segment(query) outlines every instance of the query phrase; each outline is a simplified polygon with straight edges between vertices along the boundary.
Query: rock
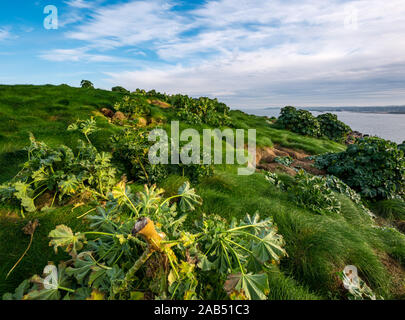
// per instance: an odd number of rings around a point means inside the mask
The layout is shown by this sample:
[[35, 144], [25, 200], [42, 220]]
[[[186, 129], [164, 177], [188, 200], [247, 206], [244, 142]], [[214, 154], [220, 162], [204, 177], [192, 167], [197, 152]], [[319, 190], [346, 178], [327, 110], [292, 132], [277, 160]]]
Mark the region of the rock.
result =
[[353, 131], [351, 132], [350, 132], [346, 139], [345, 144], [353, 144], [356, 140], [358, 138], [362, 138], [368, 135], [363, 135], [363, 134], [357, 131]]
[[396, 224], [397, 228], [403, 233], [405, 233], [405, 220], [399, 220], [401, 221], [397, 221]]
[[111, 118], [114, 116], [114, 112], [110, 109], [106, 108], [103, 108], [99, 111], [105, 116]]
[[146, 127], [148, 123], [146, 119], [142, 117], [140, 117], [136, 120], [138, 121], [137, 124], [140, 127]]
[[120, 111], [116, 112], [113, 116], [112, 119], [115, 123], [115, 121], [117, 122], [126, 120], [126, 116], [121, 112]]
[[171, 107], [171, 105], [165, 102], [155, 99], [155, 100], [150, 101], [150, 104], [157, 106], [161, 108], [166, 109]]

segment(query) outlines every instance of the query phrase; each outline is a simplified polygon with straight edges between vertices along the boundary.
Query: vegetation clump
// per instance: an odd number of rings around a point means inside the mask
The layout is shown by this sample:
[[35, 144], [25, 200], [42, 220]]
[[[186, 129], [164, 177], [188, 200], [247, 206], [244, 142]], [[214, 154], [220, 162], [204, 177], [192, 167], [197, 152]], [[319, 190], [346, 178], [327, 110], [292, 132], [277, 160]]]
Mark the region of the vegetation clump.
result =
[[281, 113], [276, 122], [277, 126], [284, 129], [290, 130], [299, 134], [317, 137], [321, 137], [323, 136], [331, 140], [338, 142], [342, 142], [347, 138], [348, 134], [352, 131], [350, 127], [338, 120], [336, 115], [329, 113], [322, 114], [316, 117], [313, 116], [309, 111], [305, 110], [297, 109], [291, 106], [288, 106], [281, 109]]
[[319, 214], [337, 213], [341, 213], [341, 204], [335, 195], [333, 191], [329, 188], [325, 178], [317, 176], [312, 176], [306, 173], [302, 170], [295, 176], [295, 184], [288, 190], [291, 190], [294, 196], [294, 200], [299, 204]]
[[126, 89], [121, 86], [116, 86], [112, 88], [111, 91], [116, 92], [118, 92], [126, 94], [130, 94], [130, 91]]
[[317, 137], [321, 136], [321, 129], [320, 125], [318, 121], [309, 111], [303, 110], [298, 110], [294, 107], [288, 106], [281, 109], [281, 113], [276, 123], [277, 126], [284, 129], [290, 130], [299, 134]]
[[82, 80], [81, 83], [81, 88], [92, 89], [94, 88], [94, 86], [92, 82], [88, 80]]
[[363, 196], [370, 199], [386, 199], [393, 198], [404, 194], [405, 178], [405, 165], [404, 152], [398, 148], [397, 144], [377, 137], [365, 137], [357, 140], [355, 144], [349, 145], [346, 151], [338, 153], [330, 153], [317, 157], [316, 162], [318, 168], [327, 170], [327, 172], [338, 177]]
[[53, 199], [50, 205], [52, 207], [57, 196], [60, 202], [66, 196], [73, 196], [87, 192], [91, 196], [96, 198], [101, 197], [105, 198], [106, 194], [112, 187], [116, 181], [116, 175], [117, 171], [111, 162], [112, 156], [109, 152], [99, 152], [92, 144], [89, 137], [96, 129], [96, 125], [94, 119], [90, 119], [86, 121], [79, 121], [70, 126], [68, 130], [80, 130], [86, 138], [86, 141], [79, 140], [76, 153], [70, 148], [64, 145], [54, 148], [50, 147], [44, 143], [36, 140], [32, 133], [30, 136], [30, 146], [26, 148], [28, 155], [28, 161], [24, 163], [22, 170], [9, 182], [0, 186], [0, 199], [3, 201], [15, 201], [19, 202], [24, 210], [30, 212], [36, 211], [35, 200], [45, 192], [49, 192], [53, 194]]
[[[197, 181], [204, 176], [209, 176], [213, 174], [213, 165], [209, 164], [203, 164], [201, 155], [200, 164], [184, 164], [181, 162], [178, 164], [154, 164], [149, 157], [149, 152], [154, 143], [148, 140], [148, 130], [144, 128], [127, 128], [111, 137], [114, 159], [121, 163], [131, 180], [146, 182], [151, 184], [163, 181], [169, 174], [179, 174], [188, 178], [193, 182]], [[168, 160], [171, 159], [171, 154], [174, 150], [167, 150]]]
[[[69, 227], [61, 224], [49, 233], [50, 243], [56, 250], [63, 247], [71, 256], [71, 260], [62, 263], [57, 267], [51, 264], [45, 267], [44, 272], [54, 271], [54, 282], [44, 286], [45, 280], [36, 275], [22, 283], [13, 294], [9, 293], [4, 295], [3, 299], [48, 300], [62, 299], [66, 300], [87, 299], [118, 299], [141, 300], [148, 298], [163, 299], [222, 299], [228, 295], [232, 299], [266, 299], [269, 292], [268, 273], [273, 263], [277, 264], [286, 254], [283, 238], [278, 233], [271, 219], [260, 220], [259, 215], [249, 216], [238, 222], [235, 218], [230, 225], [216, 215], [206, 216], [189, 231], [182, 227], [188, 213], [194, 210], [196, 205], [201, 204], [201, 199], [187, 183], [180, 188], [178, 194], [169, 198], [162, 198], [163, 190], [154, 187], [148, 188], [136, 196], [123, 181], [111, 193], [106, 208], [98, 207], [96, 213], [89, 217], [91, 231], [74, 233]], [[179, 205], [171, 201], [176, 198], [180, 199]]]
[[350, 127], [341, 121], [338, 120], [337, 115], [329, 113], [323, 113], [325, 114], [317, 115], [317, 119], [320, 125], [321, 134], [331, 140], [339, 142], [344, 142], [349, 133], [352, 131]]

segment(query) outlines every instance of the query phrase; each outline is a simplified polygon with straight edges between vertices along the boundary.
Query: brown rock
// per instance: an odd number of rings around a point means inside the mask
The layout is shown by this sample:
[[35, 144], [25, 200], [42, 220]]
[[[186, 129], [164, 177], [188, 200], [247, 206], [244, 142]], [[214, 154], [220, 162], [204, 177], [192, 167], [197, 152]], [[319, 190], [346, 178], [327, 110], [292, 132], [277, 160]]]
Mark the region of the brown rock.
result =
[[148, 123], [146, 119], [142, 117], [140, 117], [136, 120], [138, 120], [137, 125], [140, 127], [146, 127]]
[[106, 108], [103, 108], [100, 110], [103, 115], [107, 117], [112, 118], [114, 116], [114, 112], [110, 109]]
[[397, 221], [396, 224], [397, 228], [403, 233], [405, 233], [405, 220], [399, 220], [401, 221]]
[[116, 112], [112, 118], [113, 121], [121, 121], [126, 120], [126, 116], [122, 112], [118, 111], [119, 112]]

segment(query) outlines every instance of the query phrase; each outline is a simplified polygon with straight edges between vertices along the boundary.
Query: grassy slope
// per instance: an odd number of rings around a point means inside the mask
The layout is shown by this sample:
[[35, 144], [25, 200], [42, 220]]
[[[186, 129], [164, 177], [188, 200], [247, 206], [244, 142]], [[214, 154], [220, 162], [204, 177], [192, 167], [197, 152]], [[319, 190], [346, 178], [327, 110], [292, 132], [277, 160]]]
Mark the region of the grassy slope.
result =
[[[272, 271], [270, 299], [315, 299], [339, 296], [339, 283], [335, 274], [347, 264], [355, 264], [363, 277], [374, 289], [388, 297], [392, 297], [391, 276], [379, 258], [383, 254], [389, 254], [405, 265], [405, 240], [401, 234], [373, 228], [351, 201], [343, 197], [343, 215], [320, 216], [293, 204], [287, 193], [281, 192], [267, 183], [262, 174], [258, 173], [251, 176], [236, 176], [235, 166], [229, 167], [217, 167], [215, 175], [201, 181], [196, 187], [204, 202], [203, 206], [190, 217], [190, 221], [205, 212], [219, 214], [227, 218], [239, 217], [259, 211], [262, 216], [272, 216], [286, 240], [289, 257]], [[61, 86], [14, 86], [0, 86], [0, 115], [8, 124], [0, 123], [0, 181], [7, 180], [18, 171], [18, 166], [26, 155], [20, 150], [27, 142], [27, 132], [31, 131], [40, 139], [52, 145], [63, 143], [69, 145], [78, 138], [73, 134], [67, 134], [65, 128], [76, 118], [86, 118], [97, 109], [111, 105], [121, 95], [101, 90], [86, 90]], [[60, 208], [50, 212], [32, 214], [23, 219], [17, 218], [17, 212], [3, 207], [0, 212], [0, 294], [14, 289], [23, 279], [40, 272], [48, 260], [59, 261], [64, 255], [54, 255], [48, 244], [47, 234], [58, 224], [66, 224], [77, 230], [86, 227], [76, 218], [87, 209], [80, 208], [71, 213], [71, 207]], [[237, 128], [256, 128], [259, 146], [270, 146], [274, 143], [307, 151], [314, 154], [342, 150], [343, 146], [329, 141], [300, 136], [290, 132], [274, 129], [260, 117], [246, 115], [236, 110], [231, 116]], [[11, 276], [5, 281], [5, 275], [25, 249], [29, 239], [20, 229], [33, 217], [39, 218], [41, 224], [35, 236], [33, 245], [27, 255]], [[98, 146], [106, 149], [105, 139], [115, 129], [99, 118], [106, 130], [96, 133], [95, 139]], [[181, 183], [182, 178], [174, 176], [163, 183], [162, 187], [173, 193]], [[152, 108], [152, 116], [169, 119], [176, 119], [169, 110]]]
[[[0, 85], [0, 183], [10, 179], [17, 172], [18, 165], [25, 161], [27, 155], [21, 149], [29, 143], [28, 139], [29, 131], [33, 133], [38, 140], [43, 141], [52, 146], [63, 144], [72, 146], [79, 136], [77, 133], [66, 132], [67, 125], [79, 118], [88, 118], [92, 113], [103, 107], [110, 107], [123, 94], [101, 90], [89, 90], [69, 87], [65, 85], [57, 86], [34, 86], [30, 85], [8, 86]], [[111, 133], [106, 121], [101, 121], [101, 126], [108, 130], [101, 131], [97, 136], [96, 144], [101, 145], [103, 140]]]

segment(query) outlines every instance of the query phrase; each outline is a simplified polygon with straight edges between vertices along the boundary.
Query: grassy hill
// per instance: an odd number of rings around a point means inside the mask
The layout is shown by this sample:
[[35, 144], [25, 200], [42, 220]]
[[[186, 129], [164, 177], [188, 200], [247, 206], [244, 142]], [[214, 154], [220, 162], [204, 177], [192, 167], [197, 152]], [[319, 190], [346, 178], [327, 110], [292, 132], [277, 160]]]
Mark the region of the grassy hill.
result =
[[[202, 198], [202, 205], [188, 216], [186, 224], [190, 226], [205, 214], [218, 214], [229, 221], [233, 218], [241, 218], [247, 213], [259, 212], [262, 218], [272, 217], [286, 243], [287, 258], [282, 259], [281, 264], [273, 266], [269, 275], [269, 299], [346, 299], [347, 295], [337, 274], [347, 265], [355, 265], [358, 269], [362, 279], [378, 294], [386, 298], [404, 298], [405, 236], [394, 229], [378, 227], [347, 195], [335, 194], [341, 204], [341, 213], [320, 215], [293, 201], [291, 194], [268, 182], [263, 171], [259, 171], [250, 176], [237, 176], [237, 165], [220, 165], [215, 167], [214, 174], [200, 179], [192, 185]], [[37, 139], [55, 147], [61, 144], [74, 148], [76, 140], [80, 137], [79, 133], [65, 131], [67, 126], [77, 119], [87, 119], [94, 115], [100, 130], [92, 136], [92, 142], [99, 150], [110, 151], [109, 136], [122, 130], [120, 124], [112, 124], [100, 112], [100, 108], [110, 108], [125, 94], [101, 90], [74, 88], [65, 85], [57, 86], [0, 86], [0, 184], [15, 176], [27, 158], [27, 152], [22, 149], [29, 144], [28, 136], [31, 131]], [[88, 230], [88, 223], [79, 217], [94, 206], [89, 202], [77, 208], [70, 204], [50, 210], [28, 213], [22, 218], [18, 207], [4, 203], [0, 207], [0, 295], [14, 290], [23, 280], [40, 273], [48, 261], [67, 260], [67, 254], [60, 253], [56, 255], [49, 245], [48, 233], [58, 225], [66, 224], [75, 231]], [[276, 129], [266, 118], [245, 114], [239, 111], [231, 111], [230, 116], [233, 127], [243, 129], [253, 128], [257, 130], [257, 148], [285, 148], [313, 155], [344, 150], [345, 146], [329, 140], [298, 135], [289, 131]], [[32, 219], [38, 219], [40, 223], [30, 250], [11, 275], [6, 279], [7, 273], [25, 250], [30, 238], [20, 230]], [[164, 108], [152, 103], [150, 109], [149, 120], [159, 119], [166, 128], [170, 121], [179, 118], [172, 108]], [[166, 190], [168, 196], [173, 195], [187, 178], [178, 174], [172, 174], [158, 185]], [[280, 173], [279, 177], [286, 184], [292, 183], [293, 177], [285, 173]], [[135, 183], [132, 187], [136, 190], [142, 190], [142, 183]], [[206, 125], [192, 125], [199, 131], [210, 126]], [[190, 126], [182, 123], [182, 127]]]

